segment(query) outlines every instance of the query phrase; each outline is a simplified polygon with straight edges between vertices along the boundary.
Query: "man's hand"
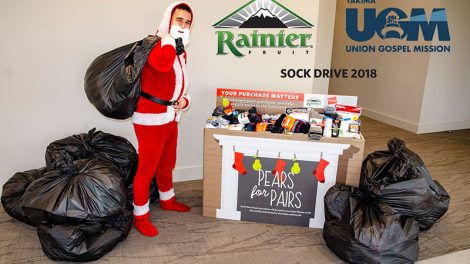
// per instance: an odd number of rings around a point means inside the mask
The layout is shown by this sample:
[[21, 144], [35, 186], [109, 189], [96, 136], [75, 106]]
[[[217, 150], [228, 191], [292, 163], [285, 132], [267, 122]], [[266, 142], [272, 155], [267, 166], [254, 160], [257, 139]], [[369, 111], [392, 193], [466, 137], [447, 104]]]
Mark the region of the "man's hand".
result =
[[176, 102], [178, 103], [172, 106], [176, 109], [181, 109], [185, 108], [187, 103], [186, 102], [186, 101], [183, 97], [181, 98]]
[[176, 53], [178, 56], [184, 53], [184, 49], [185, 49], [182, 38], [177, 38], [176, 40], [175, 38], [176, 52]]

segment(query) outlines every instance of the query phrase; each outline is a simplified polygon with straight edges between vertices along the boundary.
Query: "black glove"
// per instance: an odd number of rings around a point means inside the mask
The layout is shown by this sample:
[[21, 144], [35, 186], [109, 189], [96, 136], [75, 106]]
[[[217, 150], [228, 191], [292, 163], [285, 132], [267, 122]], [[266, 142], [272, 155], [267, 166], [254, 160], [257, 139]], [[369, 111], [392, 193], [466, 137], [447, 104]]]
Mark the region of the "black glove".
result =
[[176, 48], [176, 54], [179, 55], [183, 54], [184, 52], [184, 47], [182, 38], [177, 38], [176, 40], [175, 38]]

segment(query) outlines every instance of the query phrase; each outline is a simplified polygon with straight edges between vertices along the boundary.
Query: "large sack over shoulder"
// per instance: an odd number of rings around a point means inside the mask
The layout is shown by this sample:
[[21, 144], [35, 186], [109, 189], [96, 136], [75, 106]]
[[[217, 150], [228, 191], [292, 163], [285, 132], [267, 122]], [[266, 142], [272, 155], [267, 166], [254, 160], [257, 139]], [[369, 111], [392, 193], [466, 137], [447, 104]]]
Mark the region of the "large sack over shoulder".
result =
[[335, 185], [326, 193], [324, 201], [325, 205], [325, 222], [323, 230], [323, 237], [328, 247], [342, 259], [351, 263], [412, 263], [418, 259], [418, 243], [419, 227], [416, 221], [412, 218], [405, 217], [395, 213], [388, 205], [371, 203], [365, 198], [357, 188], [339, 185]]
[[115, 49], [96, 58], [87, 69], [84, 84], [86, 94], [89, 100], [97, 109], [104, 116], [116, 119], [125, 119], [131, 117], [134, 111], [141, 92], [141, 84], [140, 77], [142, 69], [146, 62], [150, 52], [158, 40], [157, 36], [148, 36], [147, 38]]
[[389, 151], [377, 151], [368, 155], [362, 165], [360, 184], [360, 189], [366, 196], [379, 203], [386, 203], [392, 207], [395, 211], [403, 215], [413, 217], [418, 221], [421, 230], [428, 230], [433, 224], [433, 223], [442, 217], [448, 209], [450, 198], [448, 194], [442, 186], [433, 180], [420, 157], [410, 150], [405, 147], [405, 143], [401, 139], [393, 138], [388, 143]]
[[95, 158], [87, 160], [70, 161], [70, 168], [67, 169], [51, 171], [47, 173], [41, 178], [33, 182], [27, 189], [23, 197], [22, 206], [25, 213], [34, 224], [60, 224], [72, 221], [85, 221], [108, 222], [125, 210], [126, 198], [126, 191], [123, 180], [118, 169], [109, 161]]
[[74, 160], [90, 158], [97, 156], [109, 160], [115, 164], [125, 179], [126, 186], [132, 183], [135, 174], [137, 169], [138, 161], [137, 152], [131, 143], [123, 137], [117, 136], [93, 129], [86, 133], [78, 134], [55, 141], [48, 145], [46, 152], [46, 167], [50, 170], [55, 170], [62, 166], [64, 158], [70, 156]]
[[120, 242], [126, 239], [132, 225], [132, 215], [128, 210], [122, 215], [117, 217], [110, 223], [87, 222], [81, 223], [69, 223], [61, 225], [37, 225], [37, 232], [44, 254], [53, 260], [60, 261], [68, 261], [81, 262], [97, 260], [110, 251]]
[[46, 173], [46, 168], [40, 168], [42, 169], [28, 170], [29, 171], [15, 173], [3, 186], [1, 201], [5, 211], [12, 217], [18, 220], [30, 225], [34, 225], [24, 213], [21, 205], [23, 197], [23, 195], [30, 184], [34, 181], [42, 177]]

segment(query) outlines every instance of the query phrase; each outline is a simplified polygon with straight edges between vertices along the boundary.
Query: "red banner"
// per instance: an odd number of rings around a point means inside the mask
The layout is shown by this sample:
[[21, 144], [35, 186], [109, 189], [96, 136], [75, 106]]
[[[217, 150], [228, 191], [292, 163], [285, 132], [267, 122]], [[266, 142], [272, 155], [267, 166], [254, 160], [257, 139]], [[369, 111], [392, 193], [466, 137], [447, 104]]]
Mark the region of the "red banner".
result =
[[237, 89], [217, 88], [217, 96], [232, 97], [241, 98], [256, 99], [279, 100], [299, 101], [302, 102], [304, 101], [304, 93], [288, 92], [261, 91], [257, 90], [245, 90]]

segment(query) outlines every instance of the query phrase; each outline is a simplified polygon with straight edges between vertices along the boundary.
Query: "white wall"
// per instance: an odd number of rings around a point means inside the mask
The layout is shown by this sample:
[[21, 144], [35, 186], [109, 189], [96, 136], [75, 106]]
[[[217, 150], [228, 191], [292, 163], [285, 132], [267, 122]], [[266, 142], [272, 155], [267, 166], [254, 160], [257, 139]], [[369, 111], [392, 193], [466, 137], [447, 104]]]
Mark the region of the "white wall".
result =
[[470, 53], [467, 46], [470, 42], [470, 34], [468, 34], [470, 26], [470, 20], [467, 13], [470, 8], [470, 1], [449, 0], [441, 1], [442, 7], [446, 8], [451, 36], [452, 53], [448, 54], [432, 54], [429, 62], [427, 78], [423, 98], [423, 102], [420, 119], [418, 133], [423, 133], [470, 128], [470, 90], [469, 86], [470, 82]]
[[[346, 45], [356, 45], [361, 44], [350, 39], [346, 33], [345, 8], [357, 6], [354, 4], [347, 4], [346, 1], [338, 0], [336, 18], [332, 65], [335, 68], [370, 68], [377, 69], [378, 78], [372, 79], [330, 79], [330, 93], [339, 94], [355, 95], [359, 97], [359, 104], [364, 107], [364, 114], [369, 117], [417, 133], [425, 133], [470, 128], [470, 108], [467, 104], [470, 100], [470, 92], [469, 85], [470, 55], [468, 51], [470, 19], [467, 13], [470, 7], [470, 1], [448, 0], [413, 0], [390, 3], [391, 1], [377, 1], [377, 4], [359, 5], [359, 8], [365, 7], [376, 8], [380, 10], [393, 6], [406, 11], [414, 7], [421, 7], [426, 8], [428, 15], [434, 7], [446, 7], [451, 39], [450, 43], [435, 42], [436, 45], [452, 45], [452, 53], [401, 53], [397, 54], [383, 53], [348, 53], [344, 50]], [[385, 44], [394, 45], [408, 45], [400, 40], [382, 40], [377, 37], [363, 44], [370, 45]], [[415, 44], [430, 45], [422, 39]]]
[[[130, 121], [119, 121], [108, 119], [99, 114], [88, 101], [83, 89], [84, 74], [90, 62], [97, 56], [116, 47], [132, 42], [155, 32], [165, 8], [171, 1], [138, 0], [138, 2], [93, 0], [69, 1], [51, 0], [0, 0], [0, 31], [2, 35], [0, 54], [0, 106], [3, 122], [0, 134], [0, 185], [16, 172], [45, 166], [44, 156], [46, 146], [52, 141], [75, 134], [85, 132], [94, 127], [104, 131], [125, 137], [137, 146], [136, 141]], [[202, 177], [202, 163], [203, 129], [206, 118], [211, 114], [215, 104], [215, 89], [221, 87], [312, 92], [312, 79], [280, 79], [280, 68], [313, 68], [315, 55], [305, 56], [253, 56], [241, 59], [230, 56], [216, 56], [217, 47], [215, 30], [212, 25], [247, 2], [243, 0], [232, 1], [192, 0], [195, 11], [194, 22], [188, 64], [191, 86], [190, 90], [193, 101], [190, 111], [185, 114], [180, 125], [180, 131], [176, 177], [180, 180]], [[318, 10], [314, 7], [320, 0], [282, 0], [282, 4], [316, 25]]]
[[[336, 13], [336, 1], [326, 0], [320, 1], [320, 2], [319, 11], [321, 11], [318, 15], [318, 24], [314, 26], [316, 26], [318, 31], [317, 34], [317, 41], [315, 45], [316, 51], [315, 58], [315, 62], [314, 69], [331, 69], [333, 45], [335, 25]], [[313, 83], [313, 91], [319, 93], [328, 94], [329, 88], [329, 78], [314, 78]]]
[[[389, 124], [411, 131], [416, 132], [418, 128], [428, 65], [430, 54], [419, 53], [348, 53], [345, 49], [346, 45], [408, 45], [401, 40], [390, 39], [383, 40], [376, 36], [367, 42], [355, 42], [348, 37], [346, 31], [346, 17], [345, 12], [346, 8], [376, 8], [380, 10], [393, 6], [408, 11], [415, 7], [421, 7], [426, 8], [427, 12], [431, 11], [433, 6], [439, 6], [439, 0], [420, 0], [398, 1], [376, 1], [378, 4], [349, 4], [345, 1], [338, 0], [336, 18], [333, 50], [332, 63], [332, 68], [361, 69], [377, 69], [377, 78], [354, 79], [348, 78], [335, 78], [330, 80], [330, 93], [337, 94], [353, 95], [358, 96], [358, 104], [364, 107], [364, 115]], [[421, 40], [415, 44], [429, 44]], [[359, 19], [360, 29], [364, 20]]]

